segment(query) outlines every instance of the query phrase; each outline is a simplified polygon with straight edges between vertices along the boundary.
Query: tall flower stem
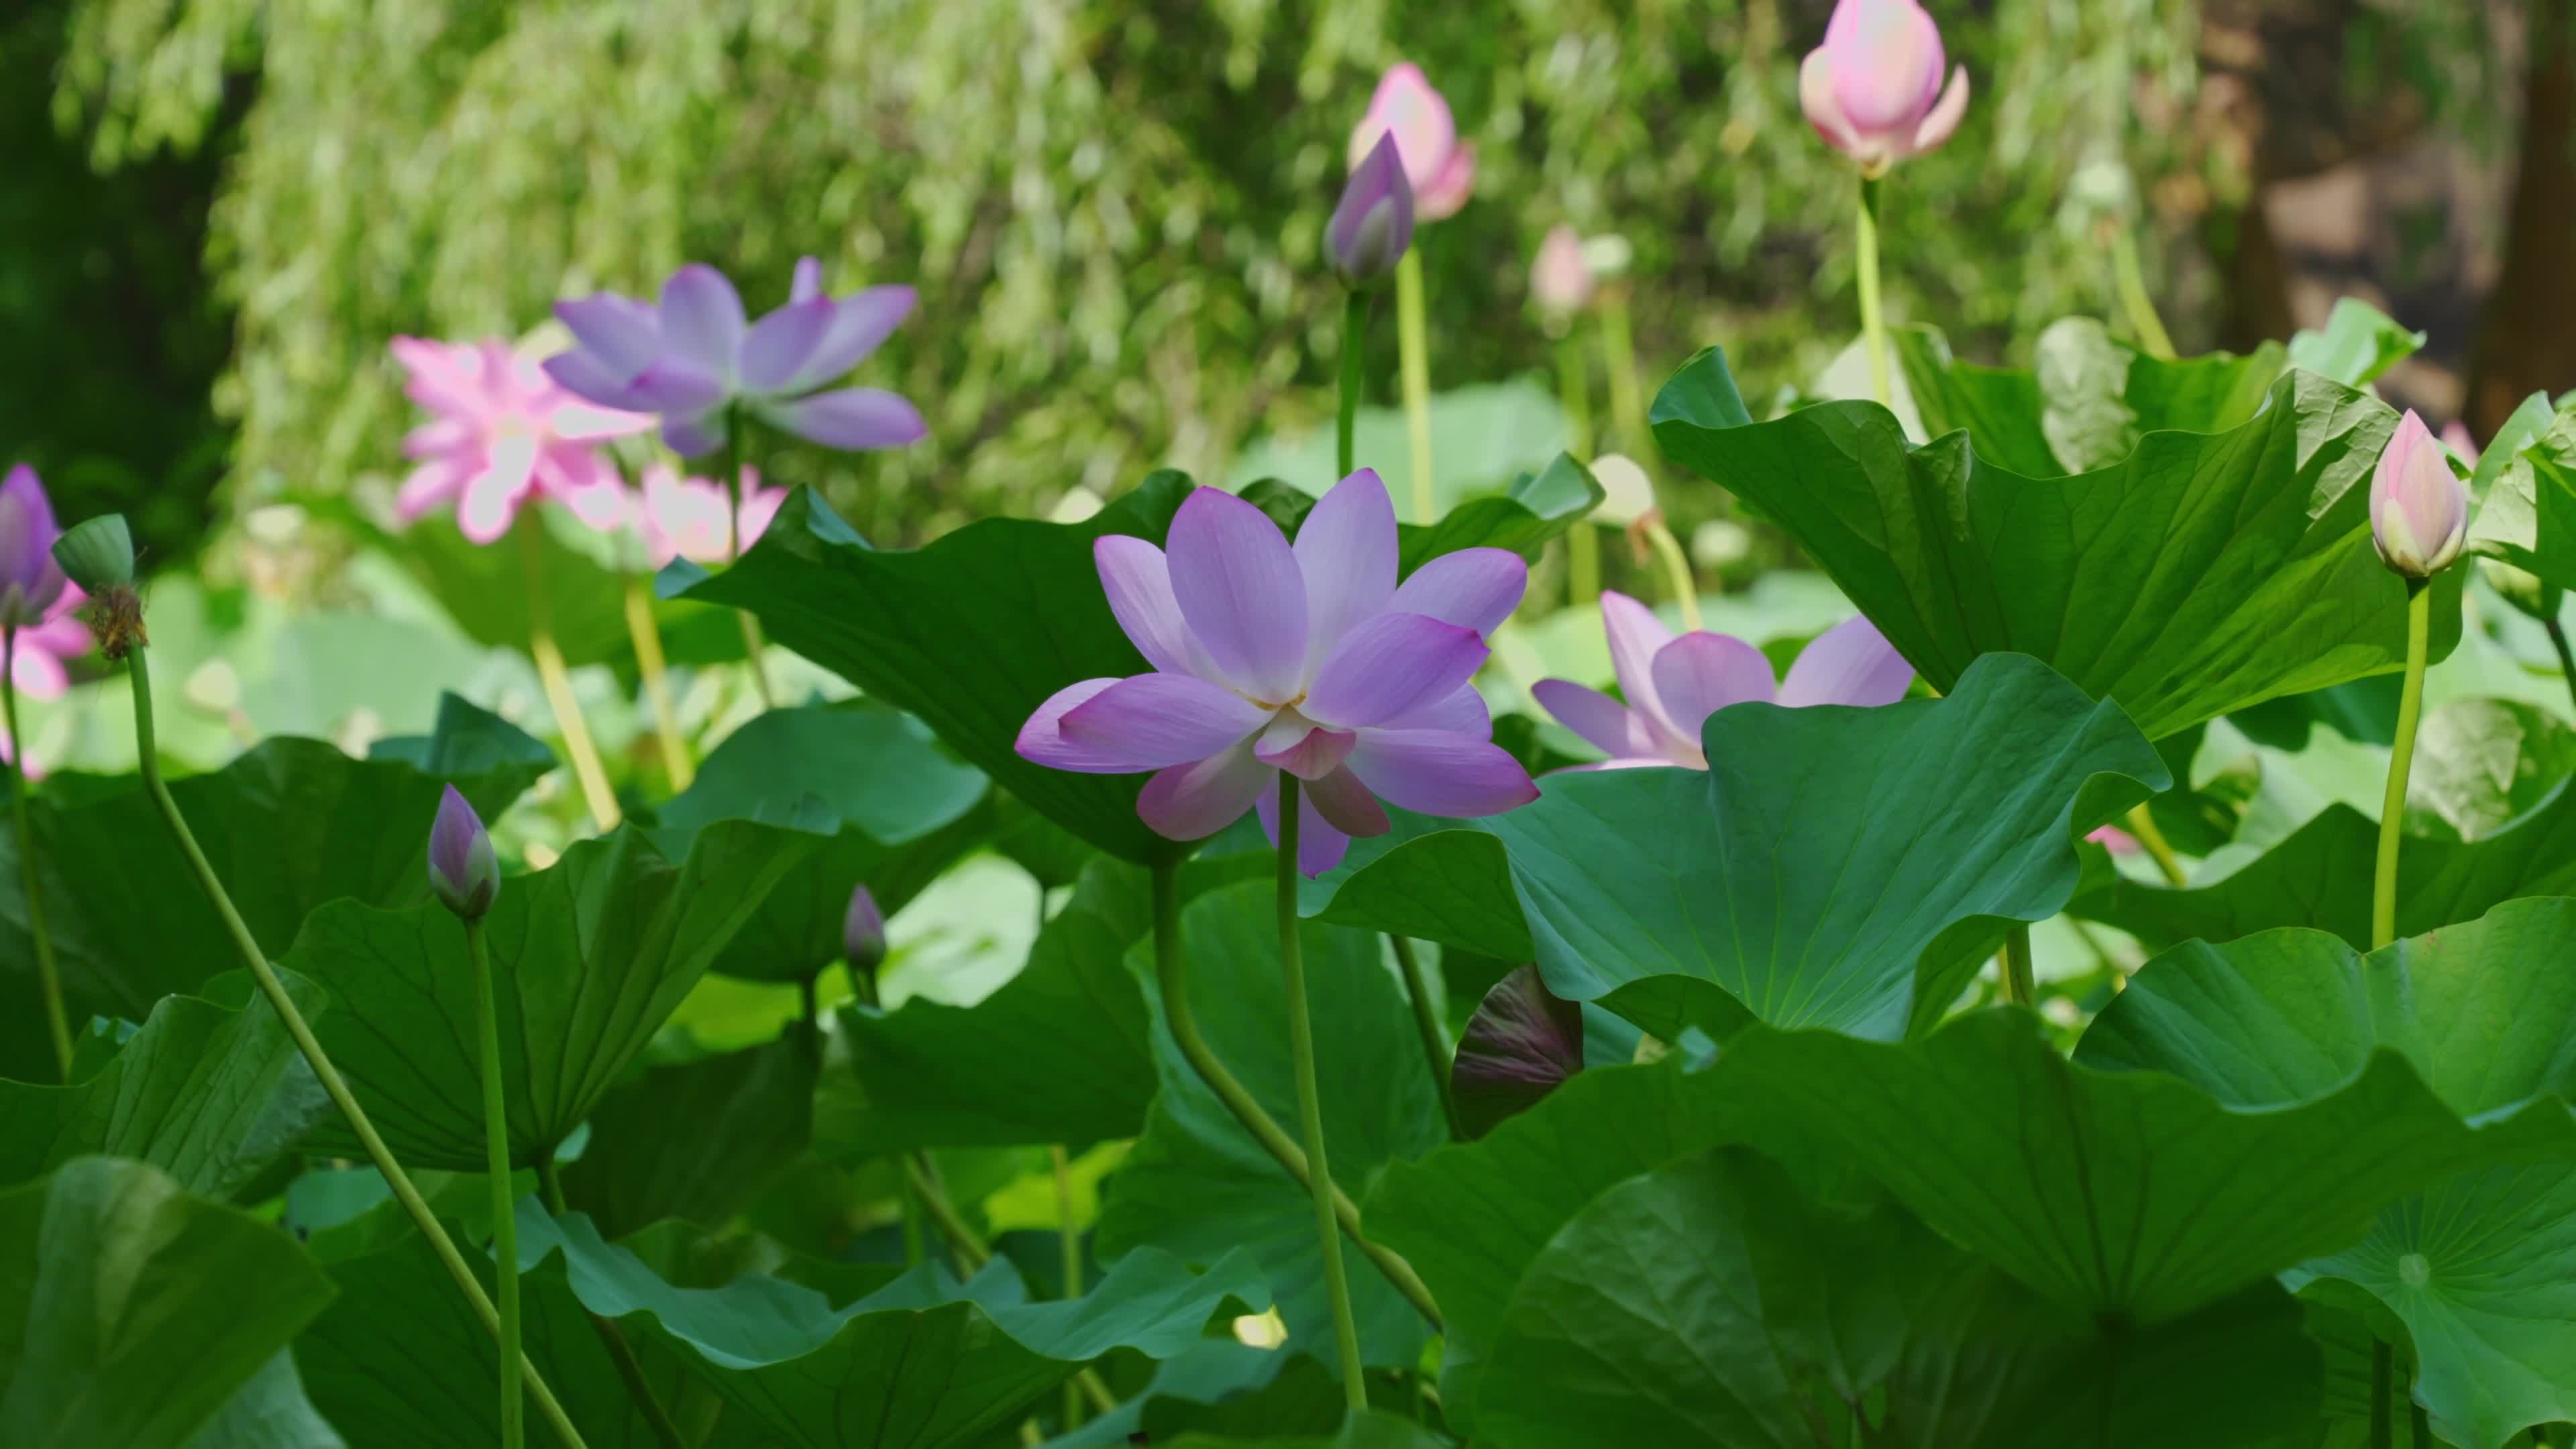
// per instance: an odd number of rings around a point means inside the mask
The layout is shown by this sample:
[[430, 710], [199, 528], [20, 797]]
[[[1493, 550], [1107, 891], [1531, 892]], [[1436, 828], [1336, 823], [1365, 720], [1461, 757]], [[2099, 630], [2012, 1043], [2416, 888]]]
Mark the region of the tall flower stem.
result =
[[604, 833], [615, 829], [623, 817], [572, 687], [566, 662], [552, 631], [550, 600], [545, 588], [542, 523], [524, 511], [512, 527], [521, 542], [523, 573], [529, 604], [530, 651], [551, 709], [562, 732], [576, 779], [596, 828]]
[[2393, 1352], [2387, 1341], [2374, 1339], [2371, 1364], [2371, 1407], [2368, 1425], [2368, 1442], [2371, 1449], [2394, 1449], [2393, 1416], [2390, 1400], [2394, 1389]]
[[[216, 910], [241, 957], [328, 1096], [486, 1328], [498, 1338], [501, 1323], [495, 1305], [421, 1194], [379, 1135], [296, 1006], [207, 861], [161, 775], [158, 764], [146, 648], [138, 644], [130, 649], [130, 675], [140, 770], [146, 789], [198, 884]], [[564, 1446], [583, 1449], [583, 1439], [532, 1363], [521, 1357], [527, 1392]]]
[[1605, 286], [1598, 295], [1599, 333], [1612, 416], [1618, 444], [1633, 457], [1651, 456], [1653, 448], [1636, 361], [1626, 286], [1622, 285]]
[[1336, 478], [1348, 476], [1355, 469], [1355, 435], [1356, 417], [1364, 385], [1363, 370], [1368, 303], [1367, 294], [1354, 288], [1346, 294], [1342, 332], [1336, 441], [1337, 461]]
[[1408, 248], [1397, 264], [1396, 281], [1401, 385], [1410, 445], [1411, 491], [1416, 523], [1428, 525], [1438, 520], [1433, 474], [1425, 285], [1419, 247]]
[[1393, 948], [1412, 1003], [1414, 1019], [1428, 1070], [1454, 1140], [1465, 1141], [1467, 1136], [1455, 1105], [1450, 1082], [1451, 1049], [1434, 1007], [1427, 974], [1411, 939], [1391, 933], [1387, 938]]
[[[1049, 1148], [1059, 1220], [1059, 1240], [1064, 1299], [1069, 1303], [1082, 1297], [1083, 1259], [1080, 1231], [1075, 1219], [1075, 1207], [1069, 1155], [1064, 1145], [1056, 1143]], [[1065, 1386], [1060, 1431], [1067, 1432], [1080, 1425], [1083, 1415], [1083, 1400], [1079, 1384], [1069, 1381]]]
[[1668, 583], [1682, 619], [1685, 631], [1699, 631], [1703, 625], [1695, 578], [1685, 553], [1675, 535], [1658, 512], [1649, 514], [1643, 522], [1643, 528], [1665, 571]]
[[[906, 1154], [903, 1167], [917, 1195], [935, 1226], [946, 1237], [961, 1268], [960, 1278], [971, 1277], [993, 1259], [992, 1249], [950, 1204], [925, 1151]], [[1116, 1408], [1117, 1401], [1094, 1371], [1085, 1367], [1071, 1381], [1097, 1412], [1106, 1413]]]
[[[1592, 423], [1587, 359], [1580, 334], [1571, 330], [1556, 344], [1561, 407], [1567, 422], [1567, 451], [1579, 461], [1589, 462], [1593, 453]], [[1580, 520], [1566, 533], [1569, 602], [1572, 607], [1589, 607], [1598, 601], [1600, 586], [1598, 533], [1588, 520]]]
[[2379, 829], [2372, 901], [2372, 950], [2387, 946], [2396, 939], [2398, 859], [2405, 802], [2420, 714], [2429, 646], [2430, 585], [2426, 580], [2408, 580], [2408, 625], [2406, 665]]
[[2008, 932], [2003, 951], [2003, 981], [2006, 1002], [2027, 1006], [2035, 1005], [2035, 981], [2029, 925], [2016, 923]]
[[[652, 1389], [630, 1344], [614, 1320], [584, 1310], [613, 1362], [628, 1393], [661, 1449], [687, 1449], [687, 1441]], [[553, 1148], [539, 1155], [536, 1169], [542, 1194], [550, 1213], [559, 1219], [570, 1212]]]
[[[1157, 863], [1151, 872], [1155, 964], [1166, 1026], [1193, 1071], [1265, 1151], [1303, 1188], [1313, 1189], [1306, 1155], [1218, 1058], [1198, 1030], [1187, 996], [1178, 926], [1179, 907], [1175, 866]], [[1334, 1215], [1344, 1233], [1424, 1318], [1435, 1333], [1445, 1331], [1443, 1317], [1425, 1284], [1400, 1254], [1365, 1237], [1357, 1208], [1337, 1187], [1332, 1189]]]
[[493, 1247], [497, 1276], [499, 1354], [500, 1436], [503, 1449], [519, 1449], [524, 1443], [523, 1399], [520, 1380], [521, 1306], [509, 1132], [495, 992], [483, 922], [479, 915], [463, 921], [474, 979], [479, 1057], [493, 1222]]
[[2126, 817], [2130, 834], [2139, 841], [2172, 887], [2179, 888], [2187, 885], [2187, 877], [2176, 853], [2155, 821], [2148, 803], [2142, 801], [2128, 812]]
[[694, 777], [694, 765], [681, 730], [667, 675], [666, 662], [648, 588], [642, 578], [630, 578], [625, 585], [625, 615], [641, 678], [655, 726], [656, 737], [670, 785], [675, 792], [687, 789]]
[[[729, 502], [727, 525], [729, 563], [739, 561], [742, 553], [741, 520], [745, 493], [743, 473], [748, 462], [742, 436], [748, 421], [738, 406], [727, 416], [723, 457], [723, 473]], [[764, 641], [756, 616], [746, 609], [736, 611], [747, 653], [747, 659], [763, 708], [776, 708], [776, 701], [763, 660]]]
[[1892, 388], [1881, 301], [1879, 248], [1879, 219], [1882, 181], [1866, 174], [1860, 178], [1860, 198], [1855, 222], [1857, 280], [1864, 346], [1868, 361], [1874, 396], [1881, 405], [1892, 408]]
[[1368, 1407], [1357, 1331], [1343, 1262], [1316, 1065], [1296, 905], [1297, 858], [1300, 805], [1298, 778], [1284, 771], [1280, 773], [1277, 887], [1277, 911], [1285, 1012], [1320, 1243], [1323, 1270], [1348, 1407], [1356, 1413]]
[[2139, 253], [2133, 233], [2127, 226], [2118, 226], [2112, 233], [2115, 285], [2132, 329], [2137, 335], [2141, 349], [2153, 358], [2170, 361], [2176, 357], [2176, 350], [2146, 289]]
[[39, 983], [59, 1079], [68, 1084], [72, 1067], [72, 1045], [58, 970], [44, 910], [38, 845], [31, 822], [23, 764], [27, 747], [15, 709], [14, 665], [18, 628], [0, 628], [0, 722], [10, 743], [9, 779], [16, 845]]
[[2565, 628], [2554, 614], [2543, 622], [2561, 664], [2563, 680], [2571, 695], [2571, 701], [2576, 701], [2576, 648], [2572, 648]]

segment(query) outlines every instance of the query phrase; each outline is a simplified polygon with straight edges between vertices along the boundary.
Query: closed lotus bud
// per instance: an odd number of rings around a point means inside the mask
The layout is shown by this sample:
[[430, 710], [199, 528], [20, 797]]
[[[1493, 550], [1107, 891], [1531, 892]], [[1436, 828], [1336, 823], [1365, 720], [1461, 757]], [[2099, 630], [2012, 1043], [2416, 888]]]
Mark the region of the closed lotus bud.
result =
[[0, 483], [0, 626], [32, 626], [40, 623], [65, 590], [65, 576], [51, 554], [52, 546], [59, 534], [50, 503], [33, 468], [20, 463]]
[[2445, 451], [2415, 412], [2409, 409], [2375, 466], [2369, 497], [2373, 541], [2384, 563], [2393, 571], [2412, 579], [2428, 579], [2450, 564], [2460, 552], [2468, 524], [2468, 496], [2463, 482], [2451, 471]]
[[1868, 175], [1878, 175], [1897, 162], [1939, 147], [1955, 131], [1966, 110], [1969, 89], [1965, 68], [1960, 66], [1943, 85], [1946, 59], [1938, 26], [1916, 0], [1837, 0], [1822, 45], [1806, 57], [1800, 73], [1802, 108], [1813, 127], [1827, 143], [1853, 157]]
[[445, 788], [431, 833], [427, 870], [432, 890], [440, 902], [461, 918], [472, 922], [487, 913], [496, 898], [500, 881], [496, 855], [486, 828], [470, 804], [451, 784]]
[[1530, 285], [1532, 295], [1542, 312], [1560, 320], [1582, 310], [1592, 299], [1596, 283], [1584, 253], [1583, 243], [1571, 227], [1561, 224], [1549, 230], [1533, 262]]
[[1371, 286], [1390, 275], [1410, 244], [1414, 227], [1413, 195], [1392, 135], [1383, 135], [1352, 171], [1325, 232], [1325, 259], [1342, 282], [1357, 289]]
[[853, 972], [864, 973], [871, 977], [887, 955], [884, 919], [871, 893], [864, 884], [854, 888], [845, 916], [844, 941], [846, 959]]

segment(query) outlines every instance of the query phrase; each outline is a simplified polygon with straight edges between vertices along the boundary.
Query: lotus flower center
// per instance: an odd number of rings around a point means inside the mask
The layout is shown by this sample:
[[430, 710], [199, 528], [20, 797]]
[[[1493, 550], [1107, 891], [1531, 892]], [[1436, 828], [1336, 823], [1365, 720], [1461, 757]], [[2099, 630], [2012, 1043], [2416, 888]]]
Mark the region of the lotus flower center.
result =
[[1306, 692], [1301, 690], [1294, 697], [1283, 702], [1275, 702], [1246, 693], [1244, 697], [1258, 707], [1275, 713], [1296, 708], [1301, 705], [1307, 697]]

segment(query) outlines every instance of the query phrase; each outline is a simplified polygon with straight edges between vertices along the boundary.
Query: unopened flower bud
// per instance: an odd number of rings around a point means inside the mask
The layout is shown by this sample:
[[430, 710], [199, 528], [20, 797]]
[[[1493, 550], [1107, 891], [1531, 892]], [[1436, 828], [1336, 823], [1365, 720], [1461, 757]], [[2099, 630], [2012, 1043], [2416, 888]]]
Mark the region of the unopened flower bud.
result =
[[2468, 524], [2468, 496], [2463, 482], [2452, 472], [2444, 450], [2415, 412], [2409, 409], [2375, 466], [2369, 497], [2373, 541], [2383, 561], [2391, 570], [2411, 579], [2428, 579], [2450, 564], [2460, 552]]
[[442, 904], [465, 921], [477, 920], [487, 913], [497, 896], [500, 879], [496, 855], [488, 833], [476, 812], [452, 784], [445, 788], [432, 829], [428, 854], [428, 874], [432, 890]]
[[852, 892], [844, 923], [844, 944], [847, 963], [854, 973], [864, 973], [871, 978], [887, 954], [884, 918], [866, 885], [859, 885]]
[[1357, 288], [1369, 287], [1389, 276], [1409, 246], [1414, 228], [1413, 194], [1391, 134], [1383, 136], [1352, 171], [1325, 232], [1326, 261], [1345, 284]]

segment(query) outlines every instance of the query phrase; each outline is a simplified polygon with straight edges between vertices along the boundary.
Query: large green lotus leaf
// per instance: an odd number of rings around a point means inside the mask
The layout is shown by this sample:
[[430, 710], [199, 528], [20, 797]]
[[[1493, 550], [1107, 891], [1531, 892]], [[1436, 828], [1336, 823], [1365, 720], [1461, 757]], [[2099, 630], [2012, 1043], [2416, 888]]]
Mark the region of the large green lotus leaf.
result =
[[[1091, 1142], [1136, 1136], [1142, 1129], [1157, 1086], [1144, 993], [1126, 965], [1128, 950], [1151, 931], [1150, 883], [1146, 870], [1115, 859], [1095, 856], [1067, 900], [1047, 922], [1018, 974], [972, 1008], [915, 995], [891, 1012], [863, 1005], [844, 1008], [839, 1018], [859, 1091], [856, 1103], [837, 1103], [828, 1088], [819, 1133], [838, 1152], [869, 1155], [918, 1147]], [[1269, 862], [1252, 854], [1189, 862], [1176, 873], [1175, 890], [1184, 902], [1207, 890], [1261, 872]]]
[[331, 1299], [332, 1285], [291, 1237], [244, 1214], [186, 1194], [172, 1179], [147, 1163], [87, 1156], [68, 1162], [47, 1177], [0, 1193], [0, 1444], [168, 1449], [185, 1444]]
[[[1973, 431], [1910, 447], [1895, 417], [1873, 403], [1825, 403], [1755, 424], [1718, 351], [1698, 355], [1663, 390], [1654, 409], [1656, 439], [1669, 456], [1745, 497], [1786, 529], [1937, 690], [1950, 691], [1979, 654], [2016, 651], [2042, 658], [2090, 694], [2115, 699], [2152, 739], [2262, 700], [2403, 667], [2405, 590], [2369, 544], [2366, 494], [2371, 467], [2396, 426], [2393, 411], [2304, 369], [2281, 377], [2254, 418], [2225, 433], [2149, 432], [2115, 465], [2062, 477], [2033, 477], [1979, 454]], [[2436, 586], [2434, 653], [2446, 654], [2459, 638], [2457, 570]]]
[[707, 756], [690, 788], [660, 808], [657, 838], [673, 856], [685, 851], [684, 834], [719, 819], [789, 819], [819, 803], [838, 817], [835, 841], [788, 873], [725, 949], [713, 968], [722, 974], [761, 980], [804, 980], [843, 958], [843, 920], [853, 887], [863, 882], [890, 915], [991, 831], [989, 818], [976, 809], [989, 790], [983, 774], [952, 759], [917, 720], [881, 706], [854, 702], [772, 710], [746, 723]]
[[763, 1045], [679, 1064], [652, 1067], [606, 1094], [590, 1114], [591, 1133], [580, 1157], [562, 1170], [570, 1205], [588, 1214], [609, 1236], [622, 1236], [663, 1218], [721, 1227], [728, 1222], [809, 1147], [819, 1047], [801, 1027], [791, 1027], [788, 1034]]
[[1710, 772], [1658, 768], [1549, 775], [1538, 802], [1498, 818], [1358, 843], [1342, 870], [1304, 888], [1306, 912], [1507, 959], [1535, 959], [1556, 995], [1586, 1001], [1618, 992], [1617, 1007], [1660, 1035], [1673, 1035], [1685, 982], [1721, 986], [1761, 1021], [1894, 1038], [1944, 1012], [2011, 921], [2045, 919], [2063, 906], [2081, 879], [2075, 839], [2168, 783], [2165, 765], [2115, 704], [2094, 702], [2035, 659], [2003, 654], [1977, 660], [1947, 697], [1870, 709], [1740, 705], [1712, 714], [1702, 731]]
[[[171, 792], [252, 934], [271, 955], [284, 950], [313, 908], [342, 896], [392, 907], [427, 900], [426, 843], [444, 784], [453, 782], [487, 819], [495, 818], [553, 762], [543, 746], [496, 717], [452, 697], [442, 705], [439, 733], [411, 759], [355, 760], [321, 741], [286, 738], [267, 740], [217, 772], [174, 781]], [[137, 777], [121, 781], [66, 784], [83, 802], [59, 806], [40, 796], [31, 815], [40, 840], [47, 917], [74, 1025], [95, 1014], [142, 1020], [163, 995], [195, 993], [206, 979], [243, 963]], [[14, 826], [0, 819], [0, 989], [11, 1003], [34, 1001], [36, 991]], [[48, 1079], [53, 1070], [39, 1011], [0, 1011], [0, 1072], [26, 1080]]]
[[2428, 711], [2422, 719], [2408, 785], [2406, 825], [2410, 833], [2444, 835], [2472, 841], [2491, 835], [2544, 803], [2576, 770], [2576, 731], [2554, 713], [2528, 702], [2483, 698], [2452, 699]]
[[1278, 1437], [1270, 1434], [1242, 1437], [1215, 1435], [1191, 1431], [1170, 1439], [1150, 1441], [1174, 1449], [1445, 1449], [1452, 1441], [1416, 1421], [1384, 1410], [1372, 1409], [1357, 1412], [1345, 1421], [1340, 1431], [1331, 1435]]
[[2468, 538], [2468, 551], [2515, 565], [2561, 587], [2576, 587], [2576, 396], [2555, 408], [2546, 394], [2535, 394], [2523, 402], [2489, 442], [2471, 482], [2472, 494], [2481, 501]]
[[970, 763], [1050, 818], [1113, 854], [1139, 862], [1177, 859], [1189, 848], [1154, 835], [1134, 814], [1144, 777], [1087, 775], [1046, 769], [1017, 757], [1014, 741], [1029, 715], [1057, 690], [1082, 679], [1144, 672], [1147, 666], [1111, 616], [1093, 561], [1092, 541], [1108, 534], [1133, 534], [1159, 543], [1191, 483], [1184, 475], [1166, 470], [1080, 525], [988, 518], [912, 551], [878, 550], [805, 488], [791, 495], [757, 545], [732, 567], [710, 577], [676, 564], [662, 576], [665, 593], [753, 610], [773, 639], [862, 686], [870, 695], [915, 714]]
[[[1243, 1246], [1265, 1272], [1295, 1345], [1326, 1353], [1330, 1333], [1312, 1201], [1195, 1075], [1163, 1027], [1159, 996], [1150, 996], [1160, 1090], [1138, 1143], [1110, 1181], [1094, 1241], [1106, 1257], [1151, 1245], [1202, 1262]], [[1315, 1040], [1329, 1167], [1353, 1200], [1364, 1200], [1380, 1171], [1448, 1140], [1449, 1129], [1408, 1008], [1376, 935], [1309, 922], [1299, 929]], [[1179, 926], [1189, 997], [1198, 1026], [1215, 1054], [1292, 1137], [1302, 1135], [1285, 1028], [1274, 888], [1257, 880], [1210, 891], [1183, 909]], [[1410, 1364], [1427, 1335], [1427, 1324], [1366, 1259], [1347, 1247], [1343, 1253], [1365, 1356], [1372, 1364]], [[1152, 982], [1150, 944], [1139, 944], [1129, 958], [1139, 981]]]
[[1497, 547], [1534, 558], [1543, 546], [1592, 513], [1606, 496], [1588, 468], [1569, 455], [1558, 452], [1540, 472], [1518, 474], [1502, 495], [1470, 498], [1450, 506], [1436, 523], [1426, 526], [1400, 524], [1400, 561], [1406, 573], [1432, 558], [1468, 547]]
[[[672, 864], [634, 827], [572, 845], [549, 870], [505, 879], [485, 925], [496, 989], [514, 1163], [530, 1165], [562, 1143], [609, 1091], [775, 883], [826, 839], [809, 831], [748, 821], [722, 821], [696, 832], [684, 862]], [[333, 1009], [316, 1031], [390, 1146], [412, 1168], [480, 1171], [485, 1160], [471, 965], [462, 924], [438, 904], [392, 911], [346, 900], [317, 910], [279, 964], [319, 981], [330, 993]]]
[[281, 1349], [270, 1358], [235, 1395], [220, 1408], [194, 1436], [185, 1441], [188, 1449], [349, 1449], [347, 1441], [322, 1417], [307, 1395], [291, 1351]]
[[[332, 1109], [275, 1012], [238, 971], [210, 982], [207, 997], [170, 996], [158, 1003], [140, 1028], [94, 1073], [67, 1087], [0, 1081], [0, 1182], [24, 1182], [75, 1157], [96, 1154], [147, 1161], [171, 1176], [181, 1190], [227, 1200], [254, 1180]], [[284, 985], [309, 1020], [324, 1015], [324, 994], [311, 983], [288, 973]]]
[[1223, 1253], [1202, 1273], [1151, 1249], [1126, 1254], [1078, 1300], [1030, 1302], [1017, 1272], [1000, 1259], [963, 1286], [928, 1265], [838, 1309], [821, 1292], [774, 1278], [747, 1276], [715, 1289], [673, 1288], [630, 1252], [603, 1243], [585, 1217], [555, 1219], [522, 1204], [521, 1259], [541, 1277], [562, 1271], [584, 1307], [646, 1337], [680, 1349], [730, 1403], [728, 1413], [756, 1417], [768, 1430], [765, 1442], [827, 1449], [856, 1442], [891, 1449], [935, 1449], [978, 1444], [1088, 1362], [1120, 1348], [1167, 1358], [1200, 1342], [1213, 1315], [1254, 1310], [1268, 1298], [1247, 1254]]
[[[2561, 968], [2576, 931], [2576, 899], [2511, 900], [2479, 919], [2364, 955], [2323, 932], [2282, 929], [2221, 946], [2195, 942], [2151, 960], [2087, 1031], [2076, 1058], [2091, 1065], [2175, 1074], [2235, 1108], [2258, 1109], [2315, 1097], [2362, 1073], [2375, 1051], [2402, 1053], [2452, 1110], [2473, 1121], [2523, 1109], [2559, 1112], [2576, 1093], [2576, 976]], [[2476, 1449], [2491, 1449], [2530, 1424], [2576, 1418], [2576, 1209], [2576, 1148], [2544, 1160], [2462, 1173], [2385, 1209], [2367, 1236], [2302, 1266], [2292, 1280], [2344, 1279], [2371, 1291], [2407, 1325], [2420, 1361], [2416, 1392], [2445, 1436]]]
[[1557, 1234], [1521, 1277], [1494, 1348], [1476, 1418], [1479, 1439], [1512, 1449], [1588, 1449], [1601, 1444], [1908, 1445], [2195, 1446], [2247, 1442], [2316, 1422], [2322, 1382], [2318, 1349], [2304, 1337], [2298, 1303], [2268, 1282], [2181, 1319], [2141, 1330], [2048, 1300], [1932, 1234], [1900, 1210], [1826, 1208], [1803, 1193], [1777, 1165], [1735, 1148], [1685, 1158], [1605, 1191]]
[[2041, 332], [2030, 368], [1993, 368], [1956, 360], [1944, 335], [1928, 327], [1899, 328], [1890, 338], [1929, 437], [1968, 431], [1980, 458], [2032, 478], [2050, 478], [2108, 467], [2126, 457], [2145, 433], [2157, 431], [2224, 432], [2252, 418], [2285, 362], [2281, 347], [2269, 343], [2246, 356], [2218, 353], [2182, 360], [2158, 360], [2111, 336], [2097, 319], [2069, 316]]
[[2350, 387], [2363, 387], [2421, 349], [2427, 336], [2423, 331], [2409, 329], [2358, 298], [2344, 297], [2335, 301], [2323, 330], [2302, 329], [2294, 334], [2286, 350], [2290, 365], [2307, 369]]

